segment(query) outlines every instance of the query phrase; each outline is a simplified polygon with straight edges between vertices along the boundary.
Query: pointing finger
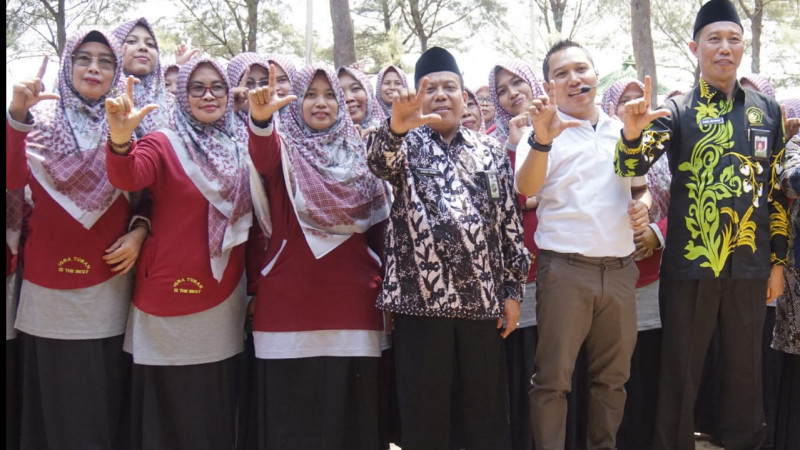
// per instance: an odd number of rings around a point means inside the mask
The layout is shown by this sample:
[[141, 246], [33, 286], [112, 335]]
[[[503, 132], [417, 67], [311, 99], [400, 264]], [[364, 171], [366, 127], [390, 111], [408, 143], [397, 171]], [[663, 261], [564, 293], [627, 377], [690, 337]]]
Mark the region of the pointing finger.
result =
[[645, 76], [644, 85], [644, 90], [645, 108], [649, 108], [651, 104], [651, 100], [652, 82], [651, 77], [648, 75]]
[[49, 56], [44, 54], [42, 63], [37, 73], [37, 78], [42, 79], [46, 71], [46, 68], [49, 60]]
[[556, 90], [555, 85], [555, 81], [551, 80], [547, 86], [547, 94], [549, 98], [549, 103], [550, 103], [554, 106], [558, 106]]
[[126, 81], [126, 92], [129, 98], [133, 100], [134, 94], [134, 85], [136, 81], [136, 79], [133, 75], [129, 75]]
[[276, 84], [276, 73], [274, 64], [270, 64], [268, 77], [269, 79], [269, 87], [274, 89]]
[[[427, 77], [422, 77], [419, 88], [415, 94], [416, 95], [415, 100], [415, 104], [421, 106], [423, 100], [424, 94], [427, 90], [431, 80]], [[413, 90], [410, 91], [413, 92]]]
[[247, 80], [249, 76], [250, 71], [250, 67], [246, 67], [244, 74], [242, 76], [238, 86], [241, 87], [246, 87], [247, 83]]

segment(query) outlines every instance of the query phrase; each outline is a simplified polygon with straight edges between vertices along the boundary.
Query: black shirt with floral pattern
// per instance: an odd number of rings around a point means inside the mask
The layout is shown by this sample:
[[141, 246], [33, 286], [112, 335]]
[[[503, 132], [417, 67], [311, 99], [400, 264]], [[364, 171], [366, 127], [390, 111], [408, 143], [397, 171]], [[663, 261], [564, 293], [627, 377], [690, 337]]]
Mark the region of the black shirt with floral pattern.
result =
[[393, 186], [394, 200], [385, 238], [386, 273], [377, 303], [378, 308], [398, 313], [421, 316], [483, 320], [502, 317], [504, 299], [522, 300], [530, 262], [529, 252], [524, 247], [520, 215], [513, 188], [513, 177], [506, 151], [493, 139], [461, 127], [449, 145], [437, 133], [427, 126], [416, 128], [401, 136], [391, 133], [387, 122], [371, 136], [368, 142], [368, 164], [375, 175], [388, 181]]
[[646, 128], [639, 142], [626, 142], [623, 138], [618, 142], [614, 168], [620, 176], [643, 176], [658, 158], [667, 153], [672, 176], [666, 240], [661, 266], [661, 277], [677, 279], [702, 279], [717, 278], [768, 279], [772, 265], [786, 265], [789, 231], [787, 200], [779, 185], [779, 177], [784, 168], [784, 142], [781, 110], [775, 99], [737, 85], [731, 99], [701, 78], [697, 87], [690, 92], [667, 101], [664, 107], [671, 112], [670, 116], [657, 119]]

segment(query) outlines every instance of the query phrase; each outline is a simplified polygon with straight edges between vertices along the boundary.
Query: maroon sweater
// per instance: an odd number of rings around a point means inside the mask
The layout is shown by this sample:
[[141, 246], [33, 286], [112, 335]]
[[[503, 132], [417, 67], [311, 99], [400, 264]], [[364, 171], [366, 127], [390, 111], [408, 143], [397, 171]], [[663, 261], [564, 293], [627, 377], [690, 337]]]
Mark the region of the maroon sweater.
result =
[[25, 263], [23, 278], [43, 287], [54, 289], [75, 289], [93, 286], [108, 280], [115, 275], [110, 266], [102, 260], [106, 249], [127, 231], [130, 209], [128, 202], [121, 194], [98, 221], [88, 230], [68, 214], [44, 189], [28, 170], [25, 153], [25, 133], [12, 129], [7, 122], [7, 164], [10, 160], [14, 166], [11, 170], [7, 168], [7, 188], [19, 188], [29, 183], [35, 207], [31, 213], [27, 237], [24, 245]]
[[343, 243], [320, 259], [315, 258], [305, 239], [286, 189], [280, 155], [280, 142], [277, 131], [268, 137], [257, 136], [250, 132], [250, 154], [256, 168], [264, 177], [269, 200], [273, 229], [262, 268], [274, 260], [274, 264], [268, 274], [260, 277], [253, 319], [253, 331], [279, 332], [345, 329], [358, 330], [382, 330], [381, 312], [374, 306], [382, 283], [379, 263], [369, 254], [368, 247], [378, 248], [380, 227], [376, 225], [366, 234], [355, 233]]
[[209, 260], [207, 219], [209, 203], [186, 174], [167, 137], [159, 132], [153, 132], [134, 142], [130, 154], [123, 156], [115, 154], [107, 147], [106, 161], [109, 178], [113, 185], [123, 190], [134, 191], [148, 188], [152, 194], [151, 232], [144, 244], [137, 263], [136, 281], [133, 302], [142, 311], [159, 316], [174, 316], [191, 314], [212, 308], [228, 298], [236, 287], [244, 271], [244, 244], [234, 247], [220, 283], [213, 278]]

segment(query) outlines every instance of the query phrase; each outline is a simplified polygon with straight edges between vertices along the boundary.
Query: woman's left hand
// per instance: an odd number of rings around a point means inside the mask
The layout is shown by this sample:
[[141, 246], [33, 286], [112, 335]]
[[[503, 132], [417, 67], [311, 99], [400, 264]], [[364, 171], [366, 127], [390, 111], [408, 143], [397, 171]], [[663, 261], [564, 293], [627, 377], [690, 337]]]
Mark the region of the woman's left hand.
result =
[[138, 226], [115, 241], [109, 248], [105, 250], [106, 254], [102, 258], [106, 263], [110, 265], [113, 272], [119, 272], [119, 275], [123, 275], [130, 271], [134, 266], [140, 252], [141, 247], [148, 234], [148, 229], [142, 226]]

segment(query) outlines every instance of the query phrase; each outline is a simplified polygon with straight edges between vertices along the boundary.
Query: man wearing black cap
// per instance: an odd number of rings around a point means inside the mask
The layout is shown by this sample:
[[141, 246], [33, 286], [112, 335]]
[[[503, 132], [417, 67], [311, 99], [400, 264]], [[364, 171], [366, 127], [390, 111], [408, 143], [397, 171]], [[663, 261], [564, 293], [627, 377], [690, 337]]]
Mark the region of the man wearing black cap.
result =
[[735, 75], [744, 51], [743, 30], [736, 10], [729, 0], [712, 0], [701, 7], [696, 19], [690, 50], [698, 59], [702, 77], [693, 91], [668, 100], [662, 109], [651, 111], [648, 97], [625, 105], [623, 135], [617, 147], [616, 170], [622, 176], [643, 175], [661, 155], [667, 154], [672, 175], [671, 196], [666, 243], [661, 266], [660, 303], [663, 328], [662, 364], [654, 449], [694, 449], [694, 407], [705, 356], [714, 328], [719, 327], [722, 358], [721, 436], [726, 449], [759, 449], [765, 437], [761, 374], [761, 339], [766, 304], [783, 292], [783, 267], [787, 262], [788, 236], [787, 201], [776, 180], [783, 169], [784, 142], [780, 107], [774, 100], [755, 91], [743, 90]]
[[[435, 46], [422, 54], [415, 67], [415, 85], [419, 91], [403, 90], [394, 97], [391, 119], [372, 136], [368, 145], [368, 162], [373, 173], [393, 184], [395, 198], [386, 235], [386, 273], [377, 306], [393, 313], [397, 382], [403, 450], [449, 449], [451, 416], [458, 416], [464, 425], [462, 445], [469, 449], [510, 450], [510, 432], [503, 341], [518, 325], [519, 307], [529, 267], [529, 255], [524, 246], [521, 223], [512, 185], [513, 176], [505, 150], [495, 141], [461, 126], [460, 121], [466, 99], [461, 75], [453, 55]], [[453, 395], [457, 396], [460, 411], [452, 411]]]

